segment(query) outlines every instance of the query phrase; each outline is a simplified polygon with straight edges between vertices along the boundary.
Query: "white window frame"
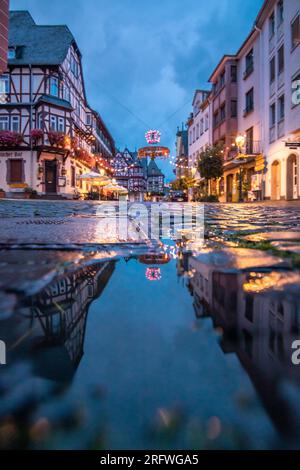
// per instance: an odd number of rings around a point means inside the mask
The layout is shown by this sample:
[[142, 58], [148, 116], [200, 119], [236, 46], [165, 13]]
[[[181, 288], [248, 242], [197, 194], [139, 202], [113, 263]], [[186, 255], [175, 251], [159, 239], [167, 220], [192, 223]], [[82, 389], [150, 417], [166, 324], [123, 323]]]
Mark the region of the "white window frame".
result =
[[7, 116], [0, 116], [0, 130], [4, 131], [8, 131], [9, 129], [9, 117]]
[[5, 75], [0, 76], [0, 95], [2, 94], [6, 94], [6, 95], [10, 93], [10, 79], [9, 75], [5, 74]]
[[62, 117], [58, 117], [57, 124], [57, 130], [60, 132], [64, 133], [65, 131], [65, 119]]
[[[57, 116], [55, 115], [51, 115], [50, 118], [50, 123], [49, 125], [50, 131], [55, 132], [57, 132]], [[53, 125], [54, 123], [54, 127]]]
[[[11, 117], [11, 131], [16, 132], [20, 132], [20, 117], [15, 115], [14, 115], [12, 116]], [[15, 123], [17, 123], [16, 128], [13, 127], [15, 127]]]
[[[50, 95], [55, 97], [59, 97], [59, 82], [58, 77], [52, 76], [51, 75], [49, 82], [49, 93]], [[57, 92], [53, 92], [54, 88], [56, 91]]]

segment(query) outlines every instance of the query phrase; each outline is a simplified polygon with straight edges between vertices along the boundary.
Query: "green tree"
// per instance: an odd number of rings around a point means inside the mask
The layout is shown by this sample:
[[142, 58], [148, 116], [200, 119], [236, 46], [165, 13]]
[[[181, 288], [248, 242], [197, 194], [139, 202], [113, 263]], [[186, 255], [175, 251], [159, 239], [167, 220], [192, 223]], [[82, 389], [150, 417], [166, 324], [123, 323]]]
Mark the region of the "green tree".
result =
[[208, 184], [210, 180], [215, 180], [223, 175], [223, 146], [219, 145], [215, 146], [209, 147], [201, 153], [198, 162], [198, 170], [201, 176], [205, 179], [206, 187], [206, 193], [208, 193]]
[[177, 179], [171, 183], [171, 186], [173, 190], [178, 191], [184, 191], [194, 186], [195, 182], [195, 181], [193, 178], [189, 177], [184, 177]]

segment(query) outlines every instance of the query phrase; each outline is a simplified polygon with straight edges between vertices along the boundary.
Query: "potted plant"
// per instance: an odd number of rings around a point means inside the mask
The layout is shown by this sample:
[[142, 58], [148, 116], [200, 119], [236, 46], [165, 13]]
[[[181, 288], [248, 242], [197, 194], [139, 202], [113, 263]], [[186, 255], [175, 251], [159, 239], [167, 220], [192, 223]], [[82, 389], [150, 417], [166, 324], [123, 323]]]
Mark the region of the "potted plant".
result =
[[27, 199], [35, 199], [37, 195], [37, 191], [32, 189], [31, 187], [26, 187], [24, 190], [24, 198]]
[[5, 198], [6, 194], [4, 190], [1, 188], [0, 189], [0, 199], [1, 199]]

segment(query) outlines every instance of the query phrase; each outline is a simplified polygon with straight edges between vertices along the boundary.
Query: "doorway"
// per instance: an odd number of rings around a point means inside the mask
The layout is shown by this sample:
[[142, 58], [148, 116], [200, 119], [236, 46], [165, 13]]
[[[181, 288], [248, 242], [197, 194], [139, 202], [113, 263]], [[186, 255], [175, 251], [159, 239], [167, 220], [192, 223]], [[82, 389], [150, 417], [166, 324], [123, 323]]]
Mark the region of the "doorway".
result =
[[277, 160], [272, 164], [271, 171], [271, 199], [274, 200], [280, 200], [280, 191], [281, 187], [280, 182], [280, 164]]
[[49, 160], [45, 161], [45, 190], [47, 194], [56, 194], [57, 190], [57, 161], [55, 160]]
[[287, 200], [299, 199], [298, 198], [298, 165], [297, 156], [293, 154], [288, 157], [287, 161], [287, 165], [286, 186], [287, 184], [286, 194]]

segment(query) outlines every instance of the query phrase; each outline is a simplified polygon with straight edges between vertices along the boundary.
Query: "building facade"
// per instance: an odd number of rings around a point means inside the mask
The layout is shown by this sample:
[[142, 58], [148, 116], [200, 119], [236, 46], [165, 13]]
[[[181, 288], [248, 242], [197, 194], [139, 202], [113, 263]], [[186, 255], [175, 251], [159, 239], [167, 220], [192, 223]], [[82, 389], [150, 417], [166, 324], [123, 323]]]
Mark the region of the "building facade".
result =
[[147, 168], [147, 189], [148, 195], [153, 196], [162, 196], [164, 193], [164, 182], [165, 178], [163, 173], [162, 172], [158, 167], [155, 161], [156, 160], [150, 160], [150, 161]]
[[[5, 71], [7, 66], [8, 44], [8, 38], [9, 4], [9, 0], [0, 0], [0, 75]], [[1, 89], [0, 92], [1, 94]]]
[[176, 150], [175, 171], [176, 179], [181, 179], [179, 178], [188, 176], [189, 172], [188, 159], [189, 159], [188, 148], [188, 130], [184, 129], [182, 125], [182, 129], [177, 131], [176, 138]]
[[[250, 33], [235, 55], [225, 55], [221, 60], [211, 75], [209, 81], [213, 85], [209, 99], [211, 110], [209, 114], [212, 128], [211, 145], [223, 144], [224, 149], [224, 174], [218, 184], [217, 191], [222, 202], [233, 202], [268, 199], [275, 200], [291, 200], [300, 198], [300, 180], [299, 176], [300, 138], [300, 13], [298, 0], [265, 0]], [[189, 142], [189, 153], [195, 155], [194, 147], [197, 142], [197, 125], [195, 126], [195, 109], [190, 123]], [[189, 169], [195, 168], [194, 158], [190, 158]]]
[[[198, 171], [198, 163], [201, 153], [205, 151], [207, 147], [211, 145], [212, 141], [211, 109], [212, 111], [211, 93], [206, 90], [196, 90], [194, 96], [192, 106], [193, 104], [193, 111], [189, 117], [187, 124], [188, 124], [188, 160], [189, 176], [195, 179], [197, 183], [200, 181], [201, 177]], [[189, 198], [193, 199], [193, 190], [192, 187], [189, 191]]]
[[147, 190], [147, 164], [146, 160], [139, 160], [136, 152], [130, 152], [126, 147], [123, 152], [119, 151], [116, 154], [114, 161], [114, 176], [118, 184], [128, 190], [130, 200], [142, 201]]
[[88, 105], [86, 96], [80, 51], [72, 34], [66, 26], [38, 26], [28, 11], [14, 11], [10, 13], [9, 32], [9, 48], [7, 69], [0, 79], [3, 91], [0, 107], [0, 186], [8, 195], [17, 197], [29, 188], [36, 190], [39, 195], [56, 196], [71, 198], [79, 194], [88, 192], [91, 188], [89, 184], [82, 181], [77, 177], [92, 170], [100, 170], [104, 173], [112, 173], [111, 162], [114, 156], [114, 142], [99, 114]]

